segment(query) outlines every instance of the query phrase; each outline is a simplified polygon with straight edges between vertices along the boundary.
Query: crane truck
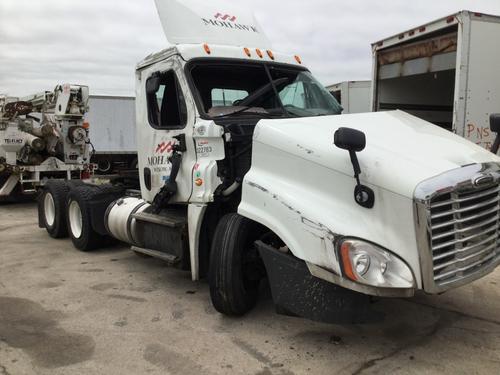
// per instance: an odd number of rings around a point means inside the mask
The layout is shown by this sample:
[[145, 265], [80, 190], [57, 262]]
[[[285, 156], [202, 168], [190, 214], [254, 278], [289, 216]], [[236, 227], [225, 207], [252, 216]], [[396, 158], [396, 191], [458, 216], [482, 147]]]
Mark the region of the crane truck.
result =
[[146, 57], [136, 68], [136, 124], [140, 186], [137, 190], [125, 183], [100, 186], [85, 185], [68, 188], [61, 182], [44, 186], [39, 209], [40, 226], [55, 238], [69, 235], [75, 247], [85, 251], [103, 246], [112, 238], [128, 243], [133, 251], [165, 260], [170, 264], [190, 271], [193, 281], [207, 276], [212, 303], [220, 313], [241, 316], [256, 304], [261, 281], [267, 278], [278, 312], [326, 321], [349, 322], [366, 319], [370, 297], [410, 297], [418, 290], [434, 295], [471, 282], [493, 271], [500, 262], [499, 238], [500, 158], [473, 143], [421, 119], [401, 111], [341, 115], [341, 106], [307, 69], [299, 56], [275, 52], [253, 15], [232, 4], [186, 0], [156, 0], [156, 5], [170, 47]]
[[67, 180], [78, 179], [88, 177], [92, 171], [90, 160], [89, 132], [84, 119], [87, 108], [89, 91], [87, 86], [63, 84], [57, 85], [54, 91], [46, 91], [20, 99], [12, 97], [0, 96], [0, 199], [6, 199], [15, 197], [21, 194], [32, 194], [49, 179], [57, 178]]

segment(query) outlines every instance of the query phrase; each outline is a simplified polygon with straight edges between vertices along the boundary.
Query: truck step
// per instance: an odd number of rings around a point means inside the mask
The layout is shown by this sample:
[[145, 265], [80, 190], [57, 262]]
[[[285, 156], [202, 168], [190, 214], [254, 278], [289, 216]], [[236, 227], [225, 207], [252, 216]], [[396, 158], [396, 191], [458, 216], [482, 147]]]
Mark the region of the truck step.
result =
[[179, 262], [179, 258], [176, 256], [161, 251], [143, 248], [135, 246], [132, 246], [131, 249], [136, 252], [151, 256], [152, 257], [161, 259], [165, 261], [171, 265], [174, 265]]
[[165, 226], [173, 228], [178, 228], [184, 226], [186, 223], [186, 217], [176, 210], [172, 210], [171, 212], [167, 212], [162, 215], [153, 214], [144, 212], [136, 213], [132, 214], [132, 217], [139, 221], [147, 222], [151, 223]]

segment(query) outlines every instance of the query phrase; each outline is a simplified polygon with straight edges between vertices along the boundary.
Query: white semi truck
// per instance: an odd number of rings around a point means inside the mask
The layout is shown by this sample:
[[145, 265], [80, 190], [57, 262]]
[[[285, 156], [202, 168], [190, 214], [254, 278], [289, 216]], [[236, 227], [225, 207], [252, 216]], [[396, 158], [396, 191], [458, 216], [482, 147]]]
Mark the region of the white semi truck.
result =
[[401, 111], [340, 115], [341, 107], [331, 94], [314, 78], [299, 57], [274, 51], [253, 16], [232, 5], [190, 0], [156, 0], [156, 5], [170, 46], [138, 63], [136, 71], [136, 115], [140, 186], [136, 191], [125, 183], [102, 186], [83, 185], [69, 188], [61, 182], [46, 185], [40, 200], [39, 220], [53, 238], [69, 234], [75, 247], [84, 251], [100, 247], [112, 238], [128, 243], [135, 252], [157, 257], [191, 272], [193, 281], [208, 276], [212, 303], [220, 313], [241, 316], [256, 304], [261, 280], [268, 278], [274, 302], [281, 312], [325, 321], [348, 322], [366, 319], [369, 296], [410, 297], [419, 289], [433, 295], [471, 282], [493, 271], [500, 262], [499, 242], [500, 158], [473, 143], [428, 122]]
[[433, 123], [488, 149], [491, 147], [494, 137], [489, 127], [489, 115], [499, 111], [500, 95], [500, 51], [497, 46], [500, 35], [500, 17], [469, 11], [462, 11], [405, 31], [372, 44], [373, 57], [372, 92], [372, 111], [378, 111], [400, 109]]
[[35, 193], [37, 188], [48, 179], [57, 178], [69, 180], [89, 177], [92, 171], [88, 131], [84, 118], [87, 108], [89, 91], [87, 86], [63, 84], [57, 86], [54, 91], [46, 91], [20, 99], [4, 96], [0, 96], [0, 200], [17, 197], [23, 194]]

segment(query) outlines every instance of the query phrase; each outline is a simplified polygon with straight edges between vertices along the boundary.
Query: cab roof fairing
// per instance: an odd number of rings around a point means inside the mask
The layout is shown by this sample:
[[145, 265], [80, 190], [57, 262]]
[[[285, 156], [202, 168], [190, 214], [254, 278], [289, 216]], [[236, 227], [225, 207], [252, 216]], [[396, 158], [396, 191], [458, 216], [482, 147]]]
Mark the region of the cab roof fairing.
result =
[[[208, 45], [210, 53], [205, 52], [204, 44], [179, 44], [165, 49], [156, 53], [151, 54], [136, 65], [136, 70], [140, 70], [155, 63], [166, 59], [175, 55], [181, 56], [183, 60], [188, 61], [199, 58], [216, 59], [226, 59], [243, 60], [265, 62], [270, 62], [288, 64], [302, 67], [306, 67], [303, 63], [299, 63], [293, 55], [272, 51], [271, 57], [266, 50], [258, 47], [219, 45]], [[257, 49], [261, 49], [262, 57], [258, 57]], [[245, 51], [247, 47], [250, 53], [250, 58]]]

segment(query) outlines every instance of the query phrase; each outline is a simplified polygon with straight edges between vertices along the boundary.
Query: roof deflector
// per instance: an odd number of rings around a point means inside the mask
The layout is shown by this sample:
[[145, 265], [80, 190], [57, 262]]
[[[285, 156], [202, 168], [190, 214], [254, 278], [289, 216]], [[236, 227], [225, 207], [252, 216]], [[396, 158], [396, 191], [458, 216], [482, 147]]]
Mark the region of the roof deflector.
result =
[[202, 43], [265, 48], [270, 48], [271, 44], [250, 10], [232, 4], [228, 1], [200, 0], [155, 0], [158, 13], [168, 42], [173, 45], [180, 44], [197, 44]]

